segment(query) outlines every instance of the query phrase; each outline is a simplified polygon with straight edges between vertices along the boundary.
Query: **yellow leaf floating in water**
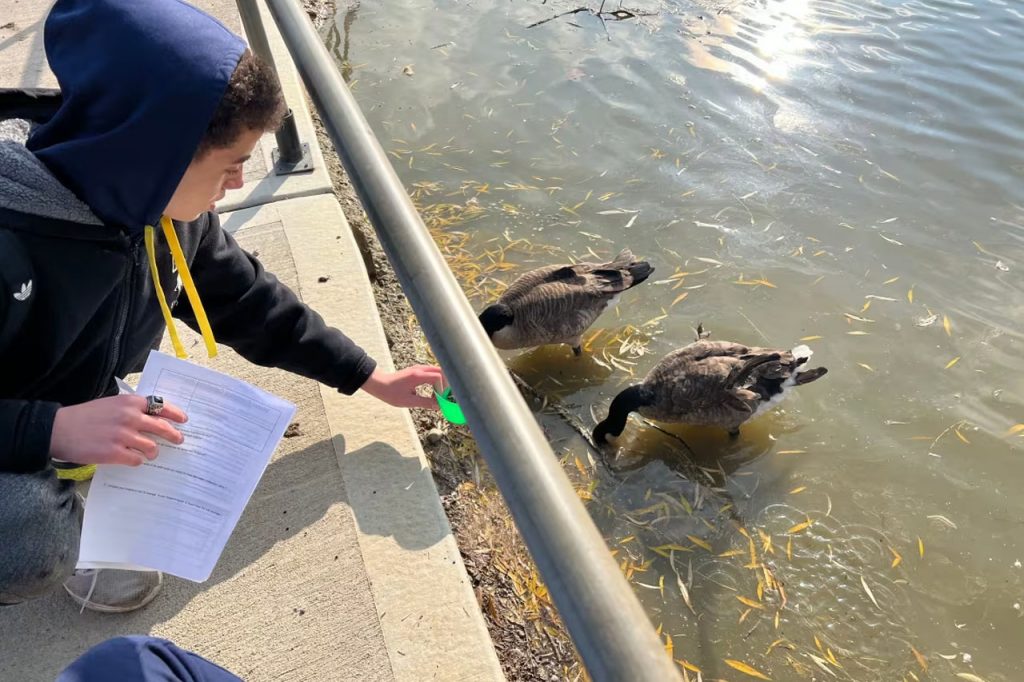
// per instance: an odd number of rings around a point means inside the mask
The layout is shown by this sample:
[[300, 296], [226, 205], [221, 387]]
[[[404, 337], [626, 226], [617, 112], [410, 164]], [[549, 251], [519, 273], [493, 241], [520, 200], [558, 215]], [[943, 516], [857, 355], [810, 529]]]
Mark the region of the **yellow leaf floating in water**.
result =
[[957, 356], [951, 360], [946, 364], [945, 369], [949, 369], [958, 363], [961, 358], [961, 356]]
[[805, 530], [811, 526], [814, 522], [808, 517], [806, 521], [795, 525], [786, 532], [791, 535], [799, 533]]
[[943, 315], [943, 326], [945, 331], [947, 335], [951, 337], [951, 324], [947, 315]]
[[769, 677], [747, 664], [738, 660], [730, 659], [723, 659], [726, 664], [734, 669], [752, 677], [763, 680], [772, 680]]
[[738, 595], [737, 594], [736, 599], [745, 605], [752, 608], [756, 609], [763, 610], [764, 608], [763, 604], [758, 603], [758, 602], [744, 596]]
[[925, 552], [923, 540], [919, 537], [918, 538], [918, 542], [919, 554], [922, 559], [923, 557]]
[[1009, 429], [1004, 436], [1011, 436], [1019, 434], [1024, 432], [1024, 424], [1016, 424]]
[[956, 676], [961, 679], [967, 680], [969, 682], [986, 682], [984, 679], [972, 673], [960, 672]]
[[859, 366], [871, 372], [875, 372], [875, 371], [871, 366], [864, 363], [857, 363]]
[[859, 331], [851, 331], [845, 333], [848, 335], [861, 336], [870, 334], [869, 332], [861, 331], [857, 330]]
[[913, 303], [914, 297], [914, 290], [912, 286], [908, 291], [907, 296], [908, 301], [909, 303]]
[[772, 541], [771, 536], [760, 529], [757, 530], [761, 538], [763, 544], [762, 548], [762, 552], [768, 554], [774, 554], [774, 551], [772, 547]]
[[892, 560], [891, 568], [894, 568], [900, 564], [902, 560], [902, 557], [894, 548], [890, 547], [890, 550], [894, 557], [893, 562]]
[[782, 450], [777, 452], [777, 454], [782, 455], [803, 454], [807, 451], [803, 449], [794, 449], [792, 450]]
[[798, 494], [803, 491], [806, 490], [806, 486], [799, 486], [789, 491], [789, 494]]
[[787, 556], [788, 560], [792, 561], [792, 537], [791, 535], [788, 539], [787, 546]]
[[662, 554], [668, 556], [663, 553], [670, 551], [692, 551], [692, 549], [688, 547], [676, 544], [667, 544], [654, 547], [649, 548], [654, 551]]
[[695, 536], [687, 535], [687, 538], [696, 545], [708, 551], [712, 551], [712, 546], [702, 539]]
[[674, 306], [678, 303], [685, 299], [689, 294], [689, 292], [684, 292], [676, 297], [669, 306], [670, 308]]
[[954, 433], [957, 437], [961, 441], [966, 444], [970, 444], [970, 441], [960, 432], [959, 428], [954, 428]]
[[698, 667], [690, 663], [684, 659], [675, 659], [675, 662], [682, 666], [686, 670], [693, 672], [697, 674], [702, 674], [702, 670]]
[[741, 615], [738, 620], [738, 623], [743, 623], [753, 610], [754, 609], [747, 608]]
[[724, 552], [720, 553], [717, 557], [728, 557], [740, 555], [744, 554], [744, 551], [740, 549], [734, 549]]
[[923, 671], [927, 672], [928, 668], [928, 664], [926, 658], [915, 648], [911, 644], [911, 649], [918, 663]]
[[886, 285], [894, 283], [900, 279], [900, 277], [898, 276], [885, 281], [886, 282], [882, 283]]
[[811, 336], [807, 336], [800, 339], [800, 341], [811, 341], [823, 339], [824, 337], [820, 335], [813, 335]]

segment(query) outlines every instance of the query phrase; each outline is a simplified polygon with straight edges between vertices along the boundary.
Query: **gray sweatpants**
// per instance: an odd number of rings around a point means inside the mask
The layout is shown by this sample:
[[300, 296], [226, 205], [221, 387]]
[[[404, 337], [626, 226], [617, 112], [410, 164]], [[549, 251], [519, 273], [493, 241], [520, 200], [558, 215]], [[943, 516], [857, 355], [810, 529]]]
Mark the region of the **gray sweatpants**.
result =
[[78, 555], [83, 508], [76, 496], [73, 482], [59, 480], [51, 467], [44, 471], [31, 474], [0, 473], [0, 605], [17, 603], [40, 596], [59, 586], [72, 574]]

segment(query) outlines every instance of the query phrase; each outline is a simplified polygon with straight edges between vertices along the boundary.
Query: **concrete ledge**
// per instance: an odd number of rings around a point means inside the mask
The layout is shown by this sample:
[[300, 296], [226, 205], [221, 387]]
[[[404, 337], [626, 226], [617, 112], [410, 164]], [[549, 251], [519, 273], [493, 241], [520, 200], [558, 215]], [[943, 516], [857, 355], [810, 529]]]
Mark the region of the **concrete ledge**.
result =
[[[499, 680], [504, 678], [408, 412], [386, 406], [363, 393], [348, 398], [321, 385], [324, 409], [356, 526], [356, 533], [394, 674], [397, 680]], [[367, 350], [384, 368], [392, 369], [392, 362], [361, 256], [339, 205], [331, 195], [277, 203], [224, 216], [227, 229], [282, 222], [296, 267], [298, 291], [305, 302]]]

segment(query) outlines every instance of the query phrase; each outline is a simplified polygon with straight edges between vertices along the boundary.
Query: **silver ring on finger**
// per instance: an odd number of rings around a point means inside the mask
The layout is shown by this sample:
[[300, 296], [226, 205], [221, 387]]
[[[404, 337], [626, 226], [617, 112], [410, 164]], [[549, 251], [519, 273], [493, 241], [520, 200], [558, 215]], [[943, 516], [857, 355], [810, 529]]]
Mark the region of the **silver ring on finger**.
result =
[[146, 414], [152, 416], [158, 416], [164, 408], [164, 401], [163, 396], [151, 395], [146, 397]]

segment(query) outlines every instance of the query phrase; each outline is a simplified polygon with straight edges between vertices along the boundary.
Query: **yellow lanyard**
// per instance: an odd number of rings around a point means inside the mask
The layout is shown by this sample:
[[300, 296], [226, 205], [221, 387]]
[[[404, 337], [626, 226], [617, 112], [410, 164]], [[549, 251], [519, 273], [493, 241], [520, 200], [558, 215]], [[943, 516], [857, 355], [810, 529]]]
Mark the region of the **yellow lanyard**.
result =
[[[163, 216], [160, 221], [162, 229], [168, 244], [184, 288], [199, 326], [209, 357], [213, 359], [217, 354], [216, 342], [207, 317], [193, 280], [171, 220], [167, 216]], [[151, 274], [159, 304], [177, 357], [184, 359], [188, 356], [173, 323], [170, 309], [160, 282], [155, 252], [154, 227], [146, 225], [144, 236]]]

